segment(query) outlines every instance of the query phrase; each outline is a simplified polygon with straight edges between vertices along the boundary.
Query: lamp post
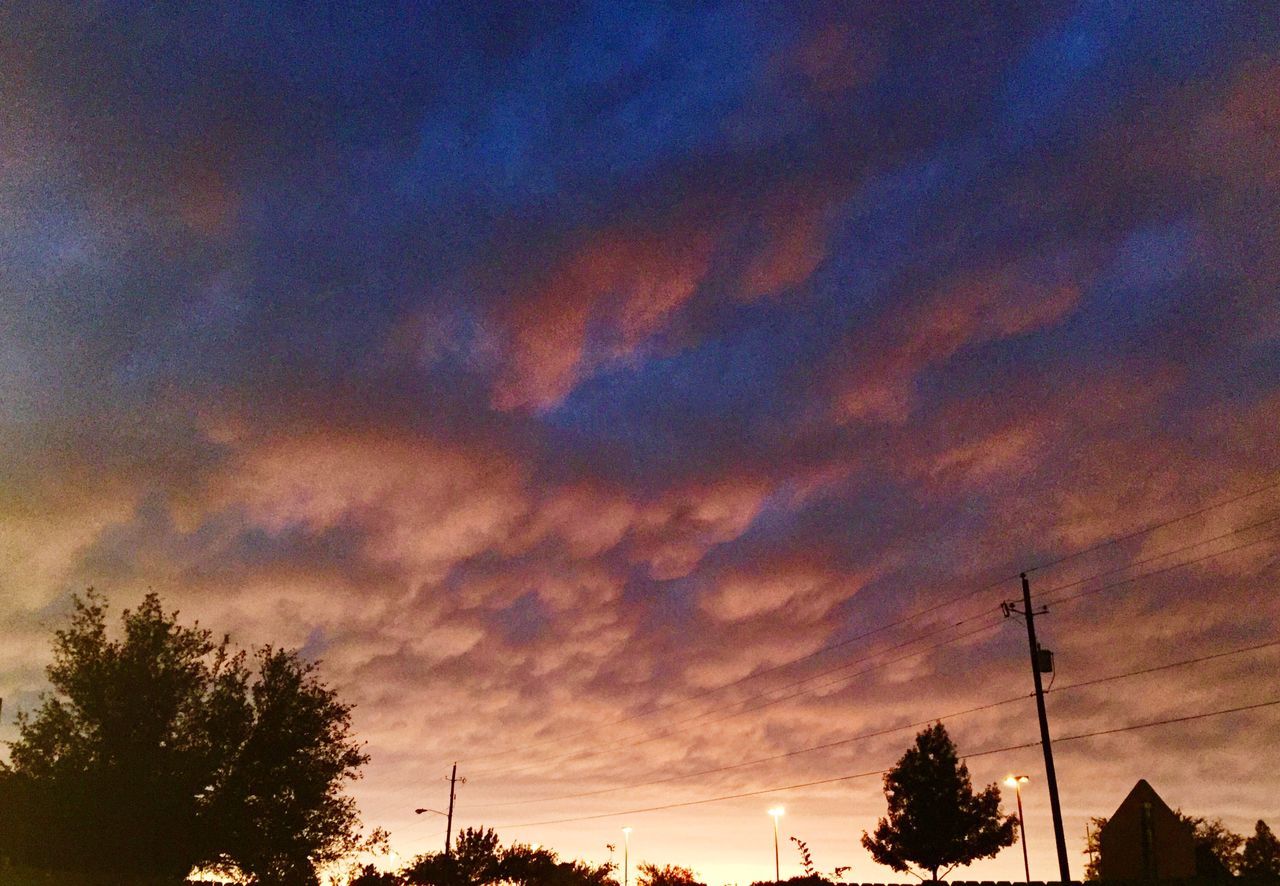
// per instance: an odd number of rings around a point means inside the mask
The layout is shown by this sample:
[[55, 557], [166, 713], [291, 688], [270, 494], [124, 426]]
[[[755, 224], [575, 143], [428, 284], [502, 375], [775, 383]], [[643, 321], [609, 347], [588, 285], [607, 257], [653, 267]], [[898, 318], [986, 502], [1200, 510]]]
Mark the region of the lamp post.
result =
[[633, 829], [629, 826], [621, 828], [624, 834], [624, 882], [623, 886], [628, 886], [629, 878], [629, 842], [630, 834]]
[[773, 823], [775, 851], [775, 882], [780, 882], [779, 840], [779, 818], [786, 812], [783, 806], [778, 806], [768, 810], [768, 814], [773, 818]]
[[1025, 834], [1025, 824], [1020, 792], [1021, 784], [1029, 781], [1029, 777], [1025, 775], [1010, 775], [1005, 780], [1005, 784], [1013, 786], [1016, 790], [1020, 833], [1024, 860], [1024, 870], [1026, 878], [1026, 882], [1030, 883], [1028, 853]]
[[[434, 809], [426, 808], [416, 808], [414, 813], [420, 815], [426, 813], [433, 813], [448, 818], [446, 813]], [[448, 855], [450, 851], [449, 842], [449, 837], [446, 835], [445, 854]]]

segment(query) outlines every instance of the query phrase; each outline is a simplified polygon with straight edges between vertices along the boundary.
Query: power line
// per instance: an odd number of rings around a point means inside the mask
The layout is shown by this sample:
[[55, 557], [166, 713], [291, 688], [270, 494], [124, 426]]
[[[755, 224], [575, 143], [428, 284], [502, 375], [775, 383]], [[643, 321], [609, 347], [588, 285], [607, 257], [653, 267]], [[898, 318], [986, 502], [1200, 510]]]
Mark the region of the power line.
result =
[[[528, 827], [572, 823], [688, 807], [842, 782], [882, 775], [889, 771], [888, 766], [880, 769], [800, 783], [695, 800], [586, 816], [498, 825], [498, 828]], [[1134, 724], [1055, 738], [1055, 742], [1060, 743], [1186, 722], [1280, 705], [1280, 698], [1252, 704]], [[1040, 744], [1039, 740], [969, 753], [958, 753], [961, 758], [968, 759], [1036, 747]]]
[[1014, 697], [916, 722], [865, 733], [843, 739], [720, 767], [628, 784], [599, 790], [533, 799], [486, 804], [476, 804], [469, 808], [496, 808], [581, 798], [649, 786], [725, 772], [812, 752], [829, 749], [929, 724], [941, 719], [948, 719], [993, 708], [1029, 698], [1029, 694]]
[[1077, 682], [1046, 690], [1046, 694], [1056, 693], [1113, 681], [1124, 678], [1148, 674], [1170, 669], [1234, 656], [1273, 647], [1280, 646], [1280, 640], [1273, 640], [1223, 652], [1214, 653], [1170, 663], [1103, 677]]
[[[773, 692], [788, 689], [875, 658], [883, 654], [940, 634], [980, 617], [990, 615], [985, 612], [978, 615], [889, 647], [874, 654], [790, 684], [716, 708], [673, 723], [671, 727], [614, 740], [591, 749], [576, 751], [532, 762], [517, 764], [484, 771], [472, 777], [485, 777], [539, 767], [558, 761], [574, 761], [598, 755], [622, 746], [632, 747], [688, 731], [692, 724], [730, 707], [762, 698]], [[999, 620], [993, 623], [889, 660], [810, 688], [768, 700], [754, 706], [731, 712], [724, 716], [703, 722], [699, 725], [710, 725], [750, 713], [841, 683], [850, 681], [860, 676], [1000, 627], [1004, 620]]]
[[[1095, 588], [1056, 598], [1041, 600], [1045, 605], [1056, 605], [1094, 595], [1126, 585], [1142, 579], [1199, 563], [1209, 559], [1238, 551], [1266, 542], [1280, 539], [1280, 532], [1257, 539], [1164, 567]], [[1056, 588], [1043, 593], [1050, 594], [1062, 588]], [[1078, 583], [1062, 587], [1074, 586]]]
[[1016, 696], [999, 701], [924, 720], [862, 734], [848, 738], [725, 766], [598, 790], [545, 798], [476, 805], [471, 808], [497, 808], [582, 798], [644, 787], [725, 772], [812, 752], [824, 750], [931, 724], [937, 721], [993, 708], [1030, 698], [1030, 694]]
[[[1266, 701], [1209, 712], [1205, 712], [1126, 726], [1075, 734], [1055, 739], [1058, 743], [1114, 734], [1148, 728], [1205, 719], [1210, 717], [1259, 709], [1271, 706], [1280, 705], [1280, 698]], [[980, 756], [976, 754], [968, 756]]]
[[1280, 514], [1275, 514], [1259, 521], [1227, 531], [1216, 536], [1198, 541], [1130, 562], [1122, 566], [1100, 572], [1062, 584], [1041, 593], [1041, 595], [1055, 592], [1084, 584], [1094, 579], [1127, 571], [1136, 567], [1221, 540], [1280, 520]]
[[[768, 691], [693, 715], [655, 733], [646, 733], [614, 740], [584, 751], [576, 751], [536, 761], [491, 769], [480, 773], [479, 777], [522, 771], [560, 761], [575, 761], [595, 756], [622, 745], [632, 746], [646, 743], [687, 731], [687, 725], [702, 721], [721, 710], [767, 696], [773, 693], [798, 686], [876, 658], [887, 652], [913, 644], [984, 616], [986, 612], [981, 612], [953, 624], [878, 651], [870, 655]], [[969, 637], [990, 629], [984, 627], [842, 677], [710, 720], [703, 725], [709, 725], [749, 713], [844, 682], [886, 666]], [[1143, 573], [1085, 592], [1044, 601], [1054, 605], [1103, 592], [1150, 577], [1230, 553], [1279, 537], [1279, 533]], [[1227, 537], [1276, 520], [1278, 516], [1239, 528], [1204, 541], [1154, 555], [1138, 562], [1148, 562]], [[1059, 586], [1043, 593], [1050, 594], [1120, 570], [1109, 570]]]
[[1061, 556], [1053, 560], [1038, 564], [1024, 571], [1029, 573], [1049, 568], [1060, 564], [1069, 560], [1140, 536], [1208, 512], [1246, 499], [1276, 488], [1280, 487], [1280, 478], [1261, 486], [1257, 487], [1232, 497], [1168, 519], [1150, 524], [1138, 530], [1109, 538], [1089, 546]]
[[[564, 735], [554, 736], [521, 745], [460, 758], [471, 761], [522, 752], [552, 744], [559, 744], [577, 737], [641, 718], [655, 715], [671, 708], [698, 700], [738, 685], [795, 665], [915, 620], [937, 610], [971, 598], [981, 593], [1017, 579], [1016, 573], [910, 613], [898, 619], [828, 645], [806, 654], [681, 698]], [[1121, 543], [1280, 487], [1280, 478], [1231, 497], [1093, 544], [1031, 567], [1027, 572], [1040, 571], [1112, 545]]]
[[[492, 769], [480, 773], [478, 777], [520, 771], [563, 760], [568, 761], [583, 759], [603, 753], [618, 746], [643, 744], [685, 731], [685, 725], [705, 720], [709, 716], [729, 707], [743, 704], [779, 691], [795, 687], [873, 659], [887, 652], [912, 644], [985, 616], [986, 612], [981, 612], [953, 624], [878, 651], [870, 655], [782, 686], [683, 719], [660, 731], [616, 739], [591, 749], [563, 754], [537, 761]], [[1278, 533], [1143, 573], [1084, 592], [1042, 601], [1054, 605], [1097, 594], [1147, 578], [1250, 547], [1280, 537]], [[844, 682], [886, 666], [977, 634], [990, 628], [981, 628], [943, 642], [842, 677], [711, 720], [707, 725], [752, 712]], [[1211, 539], [1174, 549], [1146, 558], [1138, 563], [1149, 562], [1237, 534], [1280, 519], [1279, 515], [1218, 535]], [[1121, 570], [1112, 569], [1053, 588], [1042, 594], [1051, 594]]]
[[[539, 761], [489, 770], [482, 775], [511, 772], [542, 766], [555, 761], [574, 761], [601, 754], [620, 746], [634, 747], [687, 731], [694, 723], [723, 710], [729, 706], [721, 706], [672, 724], [670, 728], [623, 738], [583, 751], [576, 751]], [[857, 672], [820, 685], [768, 700], [760, 704], [739, 710], [699, 724], [706, 726], [760, 710], [866, 674], [898, 662], [906, 660], [999, 627], [1002, 622], [998, 621], [992, 624], [951, 638], [921, 649], [882, 662]], [[936, 635], [958, 626], [961, 622], [880, 651], [876, 654], [807, 679], [814, 679], [861, 662], [871, 660], [885, 653]], [[731, 706], [764, 697], [765, 693], [735, 702]], [[800, 681], [774, 690], [787, 689], [807, 681]]]
[[644, 717], [648, 717], [677, 706], [691, 702], [817, 657], [910, 622], [933, 612], [995, 588], [1014, 579], [1016, 575], [1011, 578], [1005, 577], [955, 596], [946, 600], [915, 611], [892, 622], [881, 625], [840, 641], [829, 644], [799, 657], [765, 668], [694, 694], [572, 733], [545, 739], [514, 748], [475, 755], [464, 759], [475, 760], [504, 755], [512, 750], [524, 750], [553, 743], [560, 743], [573, 738]]
[[[992, 709], [1032, 698], [1030, 692], [958, 711], [934, 716], [918, 721], [865, 733], [834, 741], [719, 767], [632, 783], [610, 788], [540, 798], [471, 805], [472, 809], [488, 809], [583, 798], [716, 774], [851, 744], [861, 741]], [[1225, 658], [1280, 646], [1280, 639], [1256, 644], [1078, 682], [1046, 690], [1046, 694], [1057, 693]]]

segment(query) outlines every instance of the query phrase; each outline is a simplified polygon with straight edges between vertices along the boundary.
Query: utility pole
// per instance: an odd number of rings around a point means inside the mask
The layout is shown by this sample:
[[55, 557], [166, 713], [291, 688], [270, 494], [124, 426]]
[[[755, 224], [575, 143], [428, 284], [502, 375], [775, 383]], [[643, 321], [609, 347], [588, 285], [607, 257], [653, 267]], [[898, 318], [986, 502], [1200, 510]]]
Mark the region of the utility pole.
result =
[[[1061, 883], [1070, 883], [1069, 866], [1058, 790], [1041, 675], [1044, 665], [1034, 626], [1034, 617], [1036, 613], [1033, 609], [1028, 578], [1025, 572], [1021, 574], [1023, 609], [1019, 611], [1014, 604], [1007, 603], [1001, 605], [1007, 618], [1012, 613], [1023, 615], [1026, 622], [1037, 708], [1057, 851]], [[1041, 609], [1040, 614], [1046, 613], [1048, 609]]]
[[[451, 841], [452, 823], [456, 792], [456, 785], [459, 781], [457, 777], [457, 762], [453, 764], [450, 780], [450, 795], [448, 809], [446, 834], [445, 849], [446, 856], [451, 855]], [[465, 784], [466, 780], [464, 777], [461, 782]]]

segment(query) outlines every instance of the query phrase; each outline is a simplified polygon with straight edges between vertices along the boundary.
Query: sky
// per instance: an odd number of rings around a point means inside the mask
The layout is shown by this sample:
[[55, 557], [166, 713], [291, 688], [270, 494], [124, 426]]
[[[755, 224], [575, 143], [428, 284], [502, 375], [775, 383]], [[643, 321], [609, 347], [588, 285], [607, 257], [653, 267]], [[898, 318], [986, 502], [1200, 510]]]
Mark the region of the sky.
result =
[[[373, 758], [354, 790], [367, 824], [389, 828], [396, 861], [443, 845], [442, 809], [450, 764], [460, 765], [456, 822], [597, 861], [622, 861], [622, 826], [632, 826], [630, 860], [690, 865], [714, 885], [772, 876], [772, 806], [781, 804], [782, 874], [799, 874], [798, 836], [823, 870], [849, 865], [851, 881], [902, 882], [858, 845], [885, 809], [880, 778], [927, 722], [943, 719], [980, 787], [1021, 772], [1032, 877], [1054, 879], [1056, 866], [1023, 623], [1000, 613], [1029, 569], [1042, 642], [1057, 658], [1048, 702], [1073, 875], [1081, 874], [1086, 819], [1110, 814], [1140, 777], [1174, 806], [1248, 832], [1258, 817], [1280, 826], [1276, 705], [1079, 739], [1074, 736], [1276, 701], [1280, 648], [1280, 277], [1280, 10], [1253, 2], [548, 2], [287, 4], [5, 3], [0, 23], [0, 739], [44, 688], [50, 633], [90, 584], [119, 610], [154, 588], [169, 606], [240, 643], [298, 646], [355, 708], [354, 727]], [[1020, 879], [1017, 847], [961, 872], [972, 879]]]

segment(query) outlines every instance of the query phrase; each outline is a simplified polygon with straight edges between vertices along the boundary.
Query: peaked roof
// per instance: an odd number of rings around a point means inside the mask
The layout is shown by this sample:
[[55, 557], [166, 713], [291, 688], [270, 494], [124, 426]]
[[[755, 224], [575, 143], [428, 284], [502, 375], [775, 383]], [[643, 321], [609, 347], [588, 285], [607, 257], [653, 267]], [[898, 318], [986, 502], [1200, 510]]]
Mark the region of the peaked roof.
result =
[[1101, 829], [1105, 831], [1116, 818], [1131, 809], [1137, 809], [1144, 803], [1150, 803], [1155, 809], [1159, 809], [1171, 816], [1176, 817], [1176, 814], [1145, 779], [1139, 779], [1129, 793], [1108, 820], [1107, 824]]

